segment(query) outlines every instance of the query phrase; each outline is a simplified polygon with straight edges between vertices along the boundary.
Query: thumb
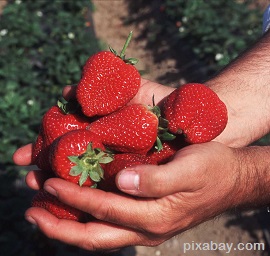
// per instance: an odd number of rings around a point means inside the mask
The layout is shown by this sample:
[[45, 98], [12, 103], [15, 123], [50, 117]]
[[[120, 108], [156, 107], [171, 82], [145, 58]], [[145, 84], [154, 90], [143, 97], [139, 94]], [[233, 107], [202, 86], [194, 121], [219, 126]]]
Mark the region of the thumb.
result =
[[119, 189], [124, 192], [133, 195], [144, 197], [156, 197], [156, 198], [165, 196], [182, 191], [190, 191], [196, 189], [196, 184], [193, 183], [195, 167], [194, 161], [191, 168], [180, 158], [176, 159], [176, 158], [168, 163], [164, 165], [143, 165], [133, 166], [123, 170], [117, 174], [116, 179], [116, 183]]
[[33, 144], [28, 144], [24, 146], [23, 146], [15, 151], [13, 155], [13, 160], [16, 165], [22, 165], [20, 166], [26, 165], [30, 165], [32, 160], [32, 156]]

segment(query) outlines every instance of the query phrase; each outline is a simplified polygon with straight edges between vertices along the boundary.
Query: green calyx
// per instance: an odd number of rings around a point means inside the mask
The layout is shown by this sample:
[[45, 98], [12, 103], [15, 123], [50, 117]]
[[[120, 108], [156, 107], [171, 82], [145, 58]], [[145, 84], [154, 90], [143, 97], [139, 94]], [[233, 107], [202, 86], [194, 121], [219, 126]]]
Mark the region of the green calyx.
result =
[[132, 30], [129, 34], [129, 35], [124, 45], [122, 50], [121, 51], [119, 55], [113, 48], [109, 46], [110, 51], [118, 57], [122, 59], [125, 63], [129, 64], [134, 65], [138, 63], [138, 60], [135, 58], [127, 58], [126, 60], [125, 52], [132, 38], [133, 33]]
[[58, 100], [57, 103], [57, 105], [61, 110], [64, 114], [71, 114], [76, 113], [79, 109], [79, 104], [76, 100], [72, 100], [65, 102], [64, 102], [60, 100]]
[[162, 142], [163, 141], [171, 141], [175, 139], [176, 137], [176, 136], [168, 131], [168, 120], [160, 116], [161, 117], [158, 117], [159, 124], [158, 127], [158, 134], [156, 142], [156, 146], [154, 147], [158, 150], [156, 151], [161, 151], [163, 149]]
[[161, 111], [159, 107], [155, 105], [154, 98], [154, 94], [152, 99], [153, 105], [153, 107], [149, 107], [150, 111], [151, 111], [157, 116], [158, 120], [158, 132], [157, 136], [155, 149], [159, 152], [160, 151], [163, 149], [162, 142], [163, 141], [171, 141], [175, 139], [176, 137], [175, 135], [169, 132], [168, 125], [168, 120], [162, 117], [161, 115]]
[[79, 182], [80, 187], [84, 184], [89, 176], [91, 180], [95, 182], [99, 182], [104, 176], [104, 171], [101, 166], [100, 164], [105, 164], [109, 163], [114, 160], [113, 159], [112, 155], [110, 153], [102, 151], [101, 149], [97, 148], [93, 148], [92, 143], [89, 143], [86, 152], [78, 156], [70, 156], [68, 157], [71, 162], [76, 164], [71, 169], [69, 174], [72, 176], [76, 176], [80, 175]]

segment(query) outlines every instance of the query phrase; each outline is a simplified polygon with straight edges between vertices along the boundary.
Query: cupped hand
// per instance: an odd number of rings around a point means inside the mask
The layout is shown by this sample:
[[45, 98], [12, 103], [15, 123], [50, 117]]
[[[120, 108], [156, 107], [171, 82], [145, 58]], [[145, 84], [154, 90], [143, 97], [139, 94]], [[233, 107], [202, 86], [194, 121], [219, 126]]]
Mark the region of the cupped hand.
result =
[[[172, 161], [165, 165], [156, 166], [144, 165], [129, 168], [118, 174], [117, 183], [119, 187], [125, 194], [110, 193], [97, 189], [79, 186], [57, 178], [48, 179], [44, 184], [44, 189], [55, 195], [65, 203], [89, 213], [97, 219], [88, 223], [80, 223], [58, 219], [43, 209], [37, 208], [29, 208], [26, 213], [26, 218], [37, 226], [49, 237], [90, 250], [109, 250], [131, 245], [141, 245], [150, 246], [157, 245], [172, 237], [237, 205], [240, 200], [242, 188], [240, 183], [242, 174], [239, 170], [237, 151], [216, 142], [211, 142], [203, 144], [189, 146], [180, 150]], [[123, 177], [128, 173], [130, 177]], [[32, 179], [38, 176], [33, 175]]]
[[[49, 179], [44, 171], [30, 171], [25, 179], [29, 187], [36, 189], [43, 187], [49, 192], [55, 195], [65, 203], [87, 212], [95, 217], [97, 221], [92, 221], [88, 223], [80, 223], [58, 219], [42, 208], [29, 208], [26, 213], [26, 218], [37, 225], [49, 237], [90, 250], [109, 250], [131, 245], [142, 245], [151, 246], [159, 244], [179, 233], [217, 215], [234, 206], [239, 196], [239, 172], [237, 172], [237, 163], [236, 151], [216, 142], [212, 142], [203, 144], [188, 146], [177, 153], [172, 161], [165, 165], [155, 166], [145, 165], [129, 168], [119, 173], [116, 180], [118, 187], [126, 194], [116, 194], [94, 189], [82, 187], [57, 178]], [[152, 104], [152, 97], [154, 94], [156, 105], [174, 89], [142, 79], [142, 84], [138, 93], [132, 101], [134, 103]], [[19, 165], [26, 165], [31, 164], [31, 154], [32, 146], [29, 144], [17, 150], [13, 158], [15, 163]], [[75, 87], [64, 87], [63, 96], [67, 99], [75, 97]]]

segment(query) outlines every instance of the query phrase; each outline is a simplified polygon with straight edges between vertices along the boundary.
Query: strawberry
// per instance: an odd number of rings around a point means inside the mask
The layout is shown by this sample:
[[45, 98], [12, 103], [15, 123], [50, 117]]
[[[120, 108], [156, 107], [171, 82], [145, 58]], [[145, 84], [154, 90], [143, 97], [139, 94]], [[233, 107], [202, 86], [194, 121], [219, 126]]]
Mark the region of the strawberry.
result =
[[100, 116], [108, 114], [119, 109], [124, 106], [135, 96], [139, 89], [141, 79], [139, 73], [133, 64], [135, 64], [136, 60], [132, 58], [128, 59], [125, 58], [125, 51], [131, 39], [132, 34], [131, 32], [119, 56], [112, 48], [111, 51], [101, 51], [90, 57], [86, 62], [83, 69], [82, 76], [76, 88], [76, 97], [82, 108], [83, 113], [87, 116], [91, 117], [96, 115]]
[[111, 161], [112, 161], [112, 157], [107, 153], [105, 152], [105, 148], [98, 136], [92, 132], [88, 130], [81, 129], [77, 130], [71, 131], [57, 138], [53, 143], [50, 150], [50, 159], [51, 167], [54, 172], [57, 176], [69, 181], [79, 184], [81, 186], [96, 186], [96, 182], [99, 182], [103, 176], [103, 165]]
[[162, 144], [162, 148], [159, 150], [155, 149], [157, 148], [153, 148], [148, 152], [147, 156], [148, 156], [150, 160], [154, 161], [158, 164], [164, 164], [170, 161], [171, 159], [177, 151], [186, 146], [187, 143], [184, 141], [183, 137], [178, 135], [174, 140], [167, 141], [163, 141]]
[[39, 133], [35, 142], [33, 145], [32, 152], [32, 163], [36, 165], [42, 170], [50, 171], [51, 169], [48, 159], [49, 153], [49, 146], [46, 146], [44, 142], [44, 136], [43, 131], [44, 130], [40, 129]]
[[136, 165], [153, 164], [157, 164], [156, 161], [149, 158], [144, 155], [135, 154], [129, 153], [123, 153], [121, 154], [115, 154], [114, 156], [114, 160], [106, 165], [104, 168], [104, 179], [102, 179], [98, 186], [101, 189], [105, 191], [114, 192], [119, 192], [119, 191], [115, 183], [115, 178], [118, 172], [128, 167], [130, 167]]
[[82, 115], [78, 112], [74, 113], [70, 112], [74, 105], [72, 101], [65, 104], [58, 102], [58, 105], [53, 106], [44, 114], [38, 136], [33, 146], [32, 162], [37, 165], [40, 169], [49, 171], [50, 167], [48, 159], [49, 151], [50, 146], [55, 139], [65, 133], [71, 130], [82, 129], [86, 128], [89, 124], [90, 120]]
[[226, 105], [220, 100], [217, 94], [205, 85], [196, 83], [190, 83], [182, 86], [173, 91], [167, 98], [164, 103], [164, 116], [168, 121], [168, 127], [171, 132], [175, 134], [184, 134], [188, 143], [201, 143], [213, 140], [215, 138], [223, 131], [226, 126], [228, 118]]
[[34, 207], [38, 207], [46, 209], [48, 211], [55, 216], [60, 219], [75, 220], [73, 221], [83, 222], [86, 218], [86, 213], [67, 205], [58, 200], [59, 199], [44, 190], [41, 190], [33, 197], [32, 202], [32, 206]]
[[146, 154], [152, 147], [155, 143], [157, 139], [158, 131], [158, 117], [152, 112], [150, 108], [144, 105], [140, 104], [131, 104], [133, 105], [128, 105], [119, 110], [112, 113], [106, 116], [100, 118], [89, 125], [89, 130], [98, 135], [102, 141], [104, 145], [116, 151], [134, 153], [142, 154]]
[[42, 120], [42, 124], [44, 136], [44, 141], [46, 145], [50, 145], [54, 140], [63, 134], [67, 132], [72, 130], [83, 129], [87, 128], [87, 127], [91, 121], [90, 119], [85, 117], [77, 111], [72, 109], [70, 110], [68, 109], [73, 107], [73, 102], [69, 102], [64, 104], [58, 101], [58, 105], [50, 108], [45, 114]]

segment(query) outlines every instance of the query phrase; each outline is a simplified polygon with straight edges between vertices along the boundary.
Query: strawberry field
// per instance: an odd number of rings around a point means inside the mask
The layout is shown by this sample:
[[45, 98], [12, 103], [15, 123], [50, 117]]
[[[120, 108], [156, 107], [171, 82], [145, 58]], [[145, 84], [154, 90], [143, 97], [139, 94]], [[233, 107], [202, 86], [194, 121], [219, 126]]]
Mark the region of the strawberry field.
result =
[[[14, 0], [7, 3], [0, 17], [0, 80], [1, 84], [0, 91], [1, 98], [0, 135], [0, 239], [1, 255], [9, 256], [14, 255], [26, 256], [31, 255], [92, 255], [81, 250], [55, 242], [45, 237], [36, 229], [24, 221], [24, 212], [29, 206], [33, 193], [27, 189], [23, 182], [27, 169], [15, 167], [12, 162], [12, 154], [17, 147], [33, 141], [37, 136], [41, 119], [43, 115], [61, 96], [63, 85], [77, 83], [81, 75], [81, 70], [87, 58], [94, 53], [104, 47], [96, 37], [93, 25], [92, 14], [95, 8], [90, 0], [66, 1], [52, 1], [48, 5], [46, 1]], [[200, 1], [169, 0], [163, 1], [126, 0], [129, 12], [125, 14], [122, 26], [131, 24], [138, 28], [136, 40], [146, 40], [145, 48], [153, 55], [154, 62], [158, 62], [173, 56], [177, 68], [182, 67], [176, 75], [164, 77], [156, 77], [157, 82], [173, 83], [183, 77], [187, 82], [192, 81], [196, 77], [197, 81], [203, 81], [219, 70], [242, 51], [254, 42], [261, 32], [261, 19], [262, 13], [254, 1]], [[185, 54], [183, 66], [183, 59], [173, 52], [178, 51]], [[270, 140], [266, 137], [259, 142], [267, 145]], [[196, 70], [196, 74], [187, 72], [189, 69]], [[148, 26], [141, 25], [146, 21]], [[145, 75], [150, 71], [144, 70]], [[108, 42], [114, 46], [114, 42]], [[157, 43], [162, 42], [162, 46]]]
[[127, 24], [145, 25], [140, 31], [140, 37], [147, 38], [146, 47], [152, 50], [155, 61], [159, 61], [173, 55], [180, 70], [185, 70], [180, 74], [190, 80], [197, 79], [206, 79], [231, 61], [256, 40], [261, 33], [261, 24], [262, 14], [261, 9], [264, 1], [257, 1], [249, 0], [243, 1], [225, 0], [217, 1], [213, 0], [207, 1], [200, 0], [196, 1], [174, 0], [165, 0], [135, 1], [129, 0], [128, 3], [130, 14], [126, 18]]
[[0, 106], [1, 110], [0, 123], [0, 200], [0, 239], [1, 255], [18, 255], [22, 256], [37, 255], [77, 255], [77, 250], [69, 252], [64, 246], [58, 246], [46, 239], [24, 221], [24, 211], [29, 205], [29, 191], [25, 189], [24, 180], [25, 169], [16, 169], [12, 164], [12, 154], [17, 147], [33, 140], [38, 132], [40, 120], [45, 111], [60, 98], [63, 85], [75, 83], [80, 78], [80, 70], [88, 56], [99, 50], [99, 43], [94, 34], [91, 21], [91, 11], [93, 7], [90, 1], [86, 0], [74, 1], [54, 1], [49, 4], [45, 1], [17, 0], [8, 3], [2, 11], [0, 19], [0, 80], [1, 84], [0, 91], [1, 99]]

